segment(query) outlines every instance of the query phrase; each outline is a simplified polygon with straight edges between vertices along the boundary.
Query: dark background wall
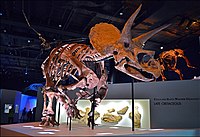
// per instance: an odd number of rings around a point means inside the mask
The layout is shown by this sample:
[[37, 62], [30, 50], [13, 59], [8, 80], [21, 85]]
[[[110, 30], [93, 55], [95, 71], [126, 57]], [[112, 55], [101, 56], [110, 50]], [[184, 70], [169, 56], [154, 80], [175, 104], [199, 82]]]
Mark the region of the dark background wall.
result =
[[[0, 102], [1, 116], [1, 124], [8, 123], [8, 114], [3, 112], [5, 111], [4, 110], [5, 104], [13, 104], [14, 109], [15, 109], [15, 105], [18, 105], [18, 111], [19, 109], [20, 111], [21, 96], [21, 92], [15, 90], [1, 89], [0, 88], [1, 103]], [[18, 113], [14, 113], [14, 118], [13, 122], [16, 123], [17, 123], [19, 119], [19, 110], [18, 112]]]

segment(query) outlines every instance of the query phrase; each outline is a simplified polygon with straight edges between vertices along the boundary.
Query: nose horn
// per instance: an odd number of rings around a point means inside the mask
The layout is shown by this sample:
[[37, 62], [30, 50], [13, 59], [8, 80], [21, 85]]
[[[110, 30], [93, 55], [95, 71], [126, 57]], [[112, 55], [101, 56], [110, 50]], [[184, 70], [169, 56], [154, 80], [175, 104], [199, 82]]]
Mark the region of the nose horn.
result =
[[121, 41], [129, 43], [130, 42], [132, 38], [131, 33], [131, 28], [136, 17], [141, 9], [142, 5], [142, 3], [138, 8], [131, 16], [127, 21], [125, 24], [121, 34], [120, 42]]

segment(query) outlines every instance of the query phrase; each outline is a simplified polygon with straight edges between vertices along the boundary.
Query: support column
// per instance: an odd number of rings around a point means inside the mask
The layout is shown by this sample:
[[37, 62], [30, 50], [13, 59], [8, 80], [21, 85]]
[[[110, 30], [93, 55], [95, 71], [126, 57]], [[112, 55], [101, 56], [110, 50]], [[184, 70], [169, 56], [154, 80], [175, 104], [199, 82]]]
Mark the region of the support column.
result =
[[132, 79], [131, 87], [132, 91], [131, 89], [132, 93], [131, 91], [132, 97], [132, 131], [134, 131], [134, 79]]

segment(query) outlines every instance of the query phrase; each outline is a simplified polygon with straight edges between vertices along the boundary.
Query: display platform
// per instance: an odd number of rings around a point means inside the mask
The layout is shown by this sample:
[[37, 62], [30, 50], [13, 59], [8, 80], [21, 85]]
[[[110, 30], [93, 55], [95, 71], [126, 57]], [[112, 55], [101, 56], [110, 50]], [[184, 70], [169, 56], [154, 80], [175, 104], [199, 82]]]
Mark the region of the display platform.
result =
[[91, 129], [85, 125], [73, 122], [72, 125], [72, 129], [73, 130], [69, 131], [66, 124], [62, 124], [58, 127], [38, 127], [39, 123], [37, 122], [32, 122], [30, 123], [13, 124], [7, 125], [1, 125], [1, 136], [143, 136], [147, 135], [150, 136], [199, 136], [200, 134], [200, 129], [135, 129], [135, 131], [131, 131], [131, 128], [127, 127], [115, 127], [103, 125], [96, 126], [94, 130]]
[[[95, 123], [97, 124], [111, 126], [128, 127], [132, 127], [132, 100], [124, 99], [119, 100], [111, 99], [113, 100], [106, 99], [102, 100], [100, 104], [95, 109]], [[135, 128], [139, 128], [148, 129], [150, 128], [150, 101], [147, 99], [135, 99], [134, 102], [134, 109], [135, 107], [134, 113], [135, 117], [134, 118], [135, 124]], [[80, 123], [87, 123], [88, 114], [90, 110], [91, 104], [92, 103], [88, 100], [79, 100], [76, 106], [80, 111], [80, 115], [84, 117], [77, 119]], [[59, 103], [57, 103], [56, 110], [56, 118], [58, 121], [58, 114], [59, 110], [58, 110], [60, 107], [60, 123], [66, 123], [67, 121], [66, 112], [63, 106], [59, 107]], [[106, 118], [106, 119], [103, 118], [107, 117]]]

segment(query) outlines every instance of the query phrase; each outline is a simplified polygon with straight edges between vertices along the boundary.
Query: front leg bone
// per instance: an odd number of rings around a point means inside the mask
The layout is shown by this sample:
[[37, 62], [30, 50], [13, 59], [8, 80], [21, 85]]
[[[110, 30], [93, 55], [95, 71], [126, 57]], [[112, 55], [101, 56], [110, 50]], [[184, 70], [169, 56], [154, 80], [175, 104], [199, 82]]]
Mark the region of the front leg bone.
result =
[[[56, 125], [58, 126], [58, 124], [55, 120], [55, 116], [54, 112], [52, 108], [53, 98], [54, 98], [56, 94], [57, 93], [53, 92], [47, 91], [49, 92], [44, 92], [44, 103], [43, 112], [42, 123], [41, 121], [40, 126], [50, 126], [51, 123], [53, 126]], [[47, 103], [46, 97], [48, 97], [48, 105], [46, 108], [46, 101]]]

